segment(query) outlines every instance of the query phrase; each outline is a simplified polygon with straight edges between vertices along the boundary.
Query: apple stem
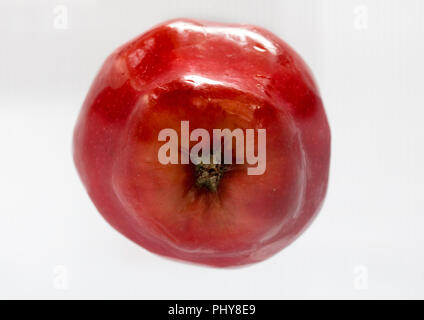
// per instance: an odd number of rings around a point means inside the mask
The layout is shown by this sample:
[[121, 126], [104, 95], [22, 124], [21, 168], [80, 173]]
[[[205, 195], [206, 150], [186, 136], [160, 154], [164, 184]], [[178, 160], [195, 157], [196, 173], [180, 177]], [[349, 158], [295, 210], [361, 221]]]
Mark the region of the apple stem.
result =
[[229, 165], [225, 164], [214, 164], [211, 158], [211, 163], [207, 164], [202, 162], [195, 166], [196, 187], [201, 188], [205, 188], [213, 192], [217, 192], [219, 184], [225, 172], [229, 170]]

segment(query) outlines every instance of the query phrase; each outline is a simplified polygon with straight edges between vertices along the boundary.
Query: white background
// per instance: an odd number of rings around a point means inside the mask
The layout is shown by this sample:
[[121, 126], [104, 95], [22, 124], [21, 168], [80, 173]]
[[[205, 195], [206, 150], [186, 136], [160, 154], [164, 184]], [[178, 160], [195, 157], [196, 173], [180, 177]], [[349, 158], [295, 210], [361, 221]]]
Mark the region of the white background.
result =
[[[424, 104], [424, 2], [419, 0], [301, 1], [192, 0], [188, 1], [40, 1], [1, 0], [0, 8], [0, 298], [179, 298], [183, 299], [230, 298], [424, 298], [424, 171], [423, 130]], [[291, 246], [265, 262], [239, 269], [216, 269], [176, 262], [151, 254], [120, 235], [103, 220], [89, 199], [74, 169], [71, 154], [71, 137], [76, 118], [89, 86], [105, 57], [116, 47], [162, 21], [178, 16], [227, 22], [257, 24], [272, 31], [284, 39], [302, 55], [314, 72], [324, 100], [332, 131], [332, 156], [330, 185], [324, 207], [312, 226]], [[57, 17], [66, 8], [67, 25]]]

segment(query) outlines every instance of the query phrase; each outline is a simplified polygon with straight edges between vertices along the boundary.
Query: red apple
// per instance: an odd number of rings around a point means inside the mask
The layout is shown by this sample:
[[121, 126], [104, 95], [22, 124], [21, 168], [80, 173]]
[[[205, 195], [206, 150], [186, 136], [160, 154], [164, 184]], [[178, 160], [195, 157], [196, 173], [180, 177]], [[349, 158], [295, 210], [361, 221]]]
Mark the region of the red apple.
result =
[[[330, 154], [330, 131], [320, 95], [310, 71], [298, 54], [274, 34], [256, 26], [223, 24], [183, 19], [178, 19], [161, 24], [122, 46], [109, 56], [94, 81], [84, 103], [74, 132], [74, 158], [78, 172], [92, 200], [105, 219], [122, 234], [148, 250], [169, 257], [214, 266], [230, 266], [247, 264], [264, 260], [290, 244], [311, 222], [321, 207], [327, 188]], [[216, 129], [266, 130], [266, 169], [263, 174], [247, 175], [248, 164], [195, 164], [191, 163], [163, 164], [158, 160], [158, 152], [165, 142], [158, 139], [161, 129], [172, 128], [181, 139], [181, 121], [188, 121], [191, 130], [202, 128], [211, 133]], [[177, 145], [179, 158], [184, 152], [182, 141]]]

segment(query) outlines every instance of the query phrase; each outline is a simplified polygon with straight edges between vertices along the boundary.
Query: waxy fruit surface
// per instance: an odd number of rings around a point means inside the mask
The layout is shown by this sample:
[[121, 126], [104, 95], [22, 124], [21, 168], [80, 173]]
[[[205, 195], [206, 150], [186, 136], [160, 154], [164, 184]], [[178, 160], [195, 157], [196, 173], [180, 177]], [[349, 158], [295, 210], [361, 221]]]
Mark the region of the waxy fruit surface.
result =
[[[277, 36], [259, 27], [248, 25], [222, 24], [184, 19], [176, 19], [159, 25], [120, 47], [107, 58], [89, 90], [75, 128], [73, 149], [76, 167], [90, 197], [99, 211], [110, 224], [131, 240], [150, 251], [165, 256], [197, 263], [220, 267], [242, 265], [264, 260], [290, 244], [310, 223], [319, 211], [326, 193], [330, 158], [330, 130], [317, 87], [309, 69], [299, 55]], [[166, 128], [175, 130], [181, 139], [181, 121], [188, 121], [191, 130], [202, 128], [211, 133], [215, 129], [243, 129], [266, 130], [266, 171], [259, 175], [247, 175], [248, 164], [198, 165], [192, 164], [162, 164], [158, 159], [158, 151], [165, 142], [158, 140], [159, 132]], [[178, 156], [187, 151], [180, 147]]]

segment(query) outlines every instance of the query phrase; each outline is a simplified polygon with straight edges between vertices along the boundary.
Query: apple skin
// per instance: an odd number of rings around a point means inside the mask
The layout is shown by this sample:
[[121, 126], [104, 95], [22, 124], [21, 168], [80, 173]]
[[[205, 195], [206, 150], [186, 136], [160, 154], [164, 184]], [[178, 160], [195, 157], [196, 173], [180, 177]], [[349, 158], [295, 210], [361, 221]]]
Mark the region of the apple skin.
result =
[[[176, 19], [161, 24], [120, 47], [107, 58], [89, 90], [75, 128], [73, 145], [74, 161], [85, 188], [98, 210], [111, 225], [128, 238], [151, 252], [180, 260], [220, 267], [244, 265], [261, 261], [282, 250], [303, 232], [319, 211], [326, 193], [329, 172], [330, 152], [330, 129], [317, 87], [309, 69], [296, 52], [275, 35], [261, 28], [250, 25], [223, 24], [185, 19]], [[197, 128], [265, 128], [267, 132], [267, 168], [263, 175], [246, 175], [246, 166], [242, 165], [224, 175], [216, 193], [195, 188], [193, 164], [161, 165], [157, 158], [158, 149], [163, 142], [158, 142], [158, 132], [164, 128], [174, 128], [177, 132], [181, 120], [190, 120], [190, 130]]]

